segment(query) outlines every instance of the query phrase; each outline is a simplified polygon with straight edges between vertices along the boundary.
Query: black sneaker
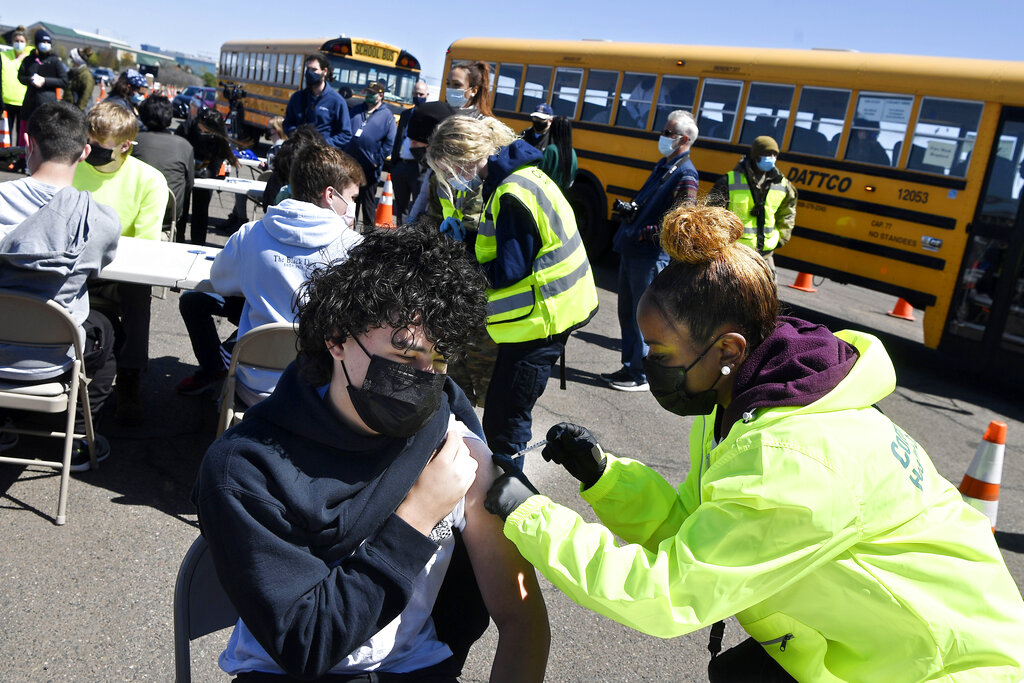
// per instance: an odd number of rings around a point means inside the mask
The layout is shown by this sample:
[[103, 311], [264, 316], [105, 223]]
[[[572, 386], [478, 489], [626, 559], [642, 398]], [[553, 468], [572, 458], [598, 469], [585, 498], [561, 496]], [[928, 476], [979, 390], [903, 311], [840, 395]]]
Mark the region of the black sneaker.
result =
[[[85, 439], [76, 439], [73, 446], [71, 461], [70, 471], [75, 472], [82, 472], [90, 469], [90, 463], [88, 443]], [[96, 458], [97, 462], [104, 460], [110, 455], [110, 445], [106, 438], [96, 433], [95, 438], [95, 444]]]
[[623, 368], [611, 373], [601, 373], [600, 377], [604, 382], [609, 382], [633, 379], [632, 376], [624, 366]]
[[609, 386], [616, 390], [630, 392], [648, 391], [650, 387], [648, 383], [645, 379], [637, 379], [630, 377], [623, 379], [619, 379], [608, 382]]

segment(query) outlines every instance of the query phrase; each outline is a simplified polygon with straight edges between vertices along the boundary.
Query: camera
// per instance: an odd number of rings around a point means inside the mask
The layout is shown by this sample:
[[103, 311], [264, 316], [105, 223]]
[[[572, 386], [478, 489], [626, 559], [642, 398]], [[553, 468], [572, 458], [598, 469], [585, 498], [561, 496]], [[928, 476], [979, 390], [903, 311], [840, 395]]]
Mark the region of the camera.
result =
[[613, 213], [622, 223], [629, 223], [635, 216], [639, 209], [639, 206], [633, 201], [627, 202], [620, 200], [615, 200], [613, 206]]
[[237, 84], [229, 84], [221, 82], [221, 86], [223, 87], [223, 94], [226, 100], [230, 103], [238, 102], [247, 97], [247, 93], [241, 85]]

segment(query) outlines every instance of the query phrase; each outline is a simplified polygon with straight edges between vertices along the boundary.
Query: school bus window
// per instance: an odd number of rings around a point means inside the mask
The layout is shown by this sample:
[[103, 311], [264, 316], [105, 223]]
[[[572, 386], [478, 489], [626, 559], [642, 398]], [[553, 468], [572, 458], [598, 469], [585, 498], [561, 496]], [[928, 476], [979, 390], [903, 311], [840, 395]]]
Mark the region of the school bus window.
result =
[[729, 80], [705, 79], [701, 96], [698, 118], [698, 126], [700, 137], [706, 138], [730, 141], [733, 132], [738, 104], [742, 90], [742, 82]]
[[681, 109], [688, 111], [692, 111], [696, 97], [698, 78], [671, 76], [663, 76], [660, 87], [653, 129], [657, 131], [664, 130], [671, 111]]
[[1016, 216], [1024, 182], [1024, 124], [1010, 121], [1006, 123], [997, 143], [986, 186], [982, 210], [985, 217], [999, 223], [1010, 221]]
[[495, 95], [493, 105], [494, 110], [515, 111], [518, 101], [520, 84], [522, 80], [523, 70], [523, 65], [502, 63], [498, 69], [495, 84]]
[[553, 68], [548, 66], [528, 65], [526, 69], [526, 74], [523, 86], [523, 95], [519, 111], [526, 113], [532, 113], [539, 104], [547, 102]]
[[256, 53], [246, 53], [246, 77], [250, 80], [254, 80], [256, 67], [257, 57]]
[[754, 83], [750, 85], [739, 144], [750, 144], [757, 136], [768, 135], [781, 144], [790, 113], [795, 87], [791, 85]]
[[612, 105], [618, 81], [619, 73], [614, 71], [590, 70], [587, 76], [587, 82], [582, 109], [579, 116], [580, 121], [605, 124], [609, 123], [611, 116]]
[[876, 92], [861, 92], [858, 96], [856, 111], [845, 155], [846, 160], [879, 165], [892, 166], [898, 161], [901, 149], [906, 133], [913, 102], [913, 96]]
[[264, 59], [265, 55], [261, 53], [256, 53], [254, 56], [254, 73], [253, 78], [256, 80], [263, 80], [263, 71]]
[[275, 79], [276, 83], [283, 85], [288, 85], [289, 75], [288, 67], [292, 58], [292, 56], [288, 54], [280, 54], [277, 67], [277, 73]]
[[277, 82], [277, 66], [279, 55], [274, 53], [269, 56], [269, 62], [267, 72], [267, 81], [275, 85]]
[[624, 74], [614, 126], [638, 129], [646, 129], [650, 112], [656, 80], [656, 76], [652, 74], [628, 72]]
[[583, 76], [583, 70], [578, 68], [563, 68], [556, 69], [551, 105], [555, 115], [561, 116], [571, 119], [575, 117]]
[[789, 151], [827, 157], [835, 157], [842, 132], [851, 94], [849, 90], [804, 87], [801, 91], [790, 144]]
[[908, 170], [965, 177], [983, 107], [983, 103], [923, 97], [907, 163]]

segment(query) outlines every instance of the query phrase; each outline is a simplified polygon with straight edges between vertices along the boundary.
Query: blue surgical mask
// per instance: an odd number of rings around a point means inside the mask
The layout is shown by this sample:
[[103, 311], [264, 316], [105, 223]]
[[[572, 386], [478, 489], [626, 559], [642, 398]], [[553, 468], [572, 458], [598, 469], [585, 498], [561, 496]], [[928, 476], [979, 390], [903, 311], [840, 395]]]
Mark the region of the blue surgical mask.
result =
[[676, 149], [675, 145], [676, 139], [674, 138], [662, 135], [658, 140], [658, 150], [661, 155], [667, 157], [671, 155]]
[[471, 179], [467, 180], [460, 175], [451, 176], [446, 181], [453, 190], [463, 192], [471, 192], [481, 185], [483, 181], [479, 175], [475, 174]]
[[771, 170], [775, 167], [775, 157], [771, 156], [764, 156], [756, 161], [756, 166], [759, 170], [763, 172], [767, 172]]
[[141, 93], [135, 93], [130, 96], [130, 101], [136, 106], [140, 105], [144, 102], [145, 98]]
[[25, 51], [26, 47], [26, 41], [14, 41], [13, 44], [14, 51], [20, 54]]
[[42, 42], [37, 45], [37, 49], [39, 53], [46, 54], [51, 51], [52, 47], [51, 43], [47, 42]]
[[427, 102], [427, 96], [413, 96], [412, 100], [415, 106], [421, 105]]
[[446, 100], [449, 105], [456, 108], [462, 108], [467, 102], [467, 100], [464, 89], [448, 89], [446, 92]]

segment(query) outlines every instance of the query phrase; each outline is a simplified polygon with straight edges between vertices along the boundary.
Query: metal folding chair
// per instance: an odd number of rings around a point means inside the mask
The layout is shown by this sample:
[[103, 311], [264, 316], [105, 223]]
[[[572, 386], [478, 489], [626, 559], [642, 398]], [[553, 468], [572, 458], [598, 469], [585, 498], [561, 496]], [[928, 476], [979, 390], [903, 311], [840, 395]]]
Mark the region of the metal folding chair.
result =
[[174, 592], [174, 633], [175, 679], [176, 683], [191, 683], [191, 641], [202, 636], [233, 626], [239, 617], [237, 611], [228, 598], [216, 574], [208, 544], [203, 536], [198, 536], [185, 556], [179, 569]]
[[[0, 343], [30, 348], [65, 349], [74, 348], [74, 357], [70, 370], [60, 377], [31, 384], [0, 381], [0, 408], [52, 414], [66, 412], [64, 431], [51, 431], [10, 426], [2, 427], [7, 432], [63, 438], [62, 459], [58, 461], [0, 456], [0, 463], [47, 467], [61, 471], [56, 525], [65, 525], [72, 451], [75, 438], [86, 438], [88, 445], [91, 469], [97, 468], [94, 433], [88, 394], [83, 352], [77, 324], [65, 308], [53, 301], [43, 301], [21, 294], [0, 291], [0, 320], [6, 321], [0, 328]], [[80, 401], [85, 425], [85, 434], [74, 433], [76, 411]]]
[[217, 432], [218, 436], [235, 423], [243, 418], [245, 409], [235, 394], [238, 388], [237, 369], [239, 365], [252, 369], [281, 372], [296, 358], [296, 331], [292, 323], [269, 323], [253, 329], [238, 339], [234, 347], [227, 375], [224, 383], [220, 400], [221, 405]]

